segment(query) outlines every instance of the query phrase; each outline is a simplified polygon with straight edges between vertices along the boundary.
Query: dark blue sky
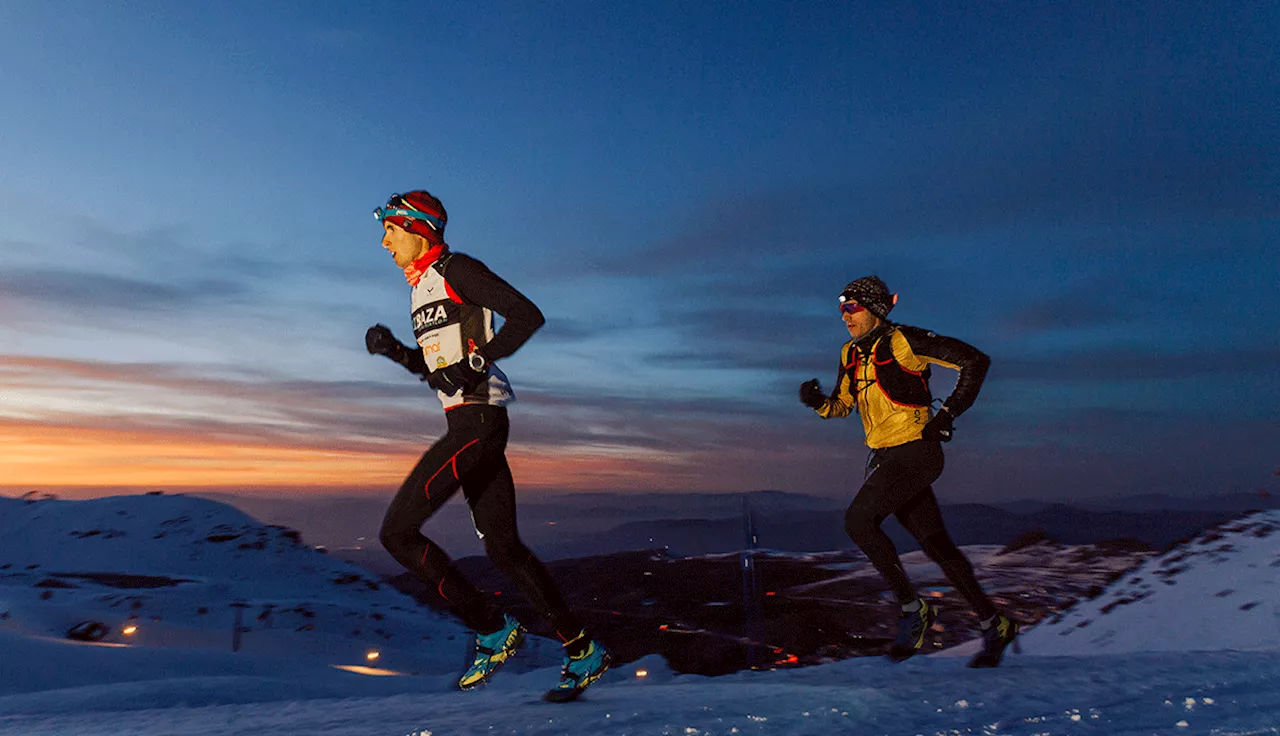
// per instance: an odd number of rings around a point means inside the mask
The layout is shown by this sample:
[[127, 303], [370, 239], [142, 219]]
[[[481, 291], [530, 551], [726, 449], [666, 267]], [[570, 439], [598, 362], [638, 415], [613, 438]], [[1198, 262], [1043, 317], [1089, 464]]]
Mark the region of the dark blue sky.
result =
[[[407, 287], [383, 250], [370, 210], [391, 192], [426, 187], [447, 204], [453, 248], [479, 257], [541, 305], [550, 324], [505, 366], [518, 392], [512, 457], [527, 488], [789, 490], [842, 496], [855, 489], [865, 455], [858, 421], [822, 422], [795, 401], [795, 385], [815, 375], [830, 386], [844, 333], [833, 298], [851, 278], [876, 272], [902, 297], [893, 318], [961, 338], [991, 354], [994, 364], [977, 406], [961, 420], [939, 493], [948, 501], [1244, 491], [1267, 486], [1280, 459], [1280, 247], [1280, 9], [1274, 3], [1090, 5], [1032, 3], [958, 10], [953, 4], [665, 3], [616, 8], [594, 3], [403, 4], [6, 2], [0, 9], [0, 430], [10, 446], [6, 485], [392, 487], [443, 424], [433, 397], [409, 377], [363, 353], [363, 329], [380, 320], [408, 340]], [[947, 395], [953, 374], [937, 372], [934, 394]]]

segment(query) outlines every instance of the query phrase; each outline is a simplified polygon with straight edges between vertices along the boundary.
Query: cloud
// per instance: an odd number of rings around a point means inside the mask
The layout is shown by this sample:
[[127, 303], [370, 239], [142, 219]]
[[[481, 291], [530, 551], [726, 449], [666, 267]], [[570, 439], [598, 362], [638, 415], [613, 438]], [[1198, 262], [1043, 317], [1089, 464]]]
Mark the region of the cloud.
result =
[[1121, 324], [1131, 318], [1136, 306], [1159, 297], [1115, 279], [1090, 279], [1084, 282], [1063, 283], [1060, 292], [1048, 294], [1017, 305], [999, 318], [999, 329], [1013, 335], [1023, 337], [1040, 333], [1048, 333], [1079, 328], [1105, 328]]
[[[0, 389], [13, 413], [2, 422], [11, 452], [9, 485], [180, 486], [224, 486], [231, 484], [322, 486], [394, 484], [445, 427], [432, 394], [419, 385], [281, 380], [270, 375], [211, 366], [120, 364], [7, 356], [0, 360]], [[824, 442], [806, 445], [821, 422], [811, 421], [800, 430], [758, 415], [750, 403], [735, 404], [711, 399], [671, 400], [608, 396], [560, 396], [531, 390], [515, 405], [510, 455], [524, 485], [540, 487], [621, 487], [716, 488], [733, 484], [725, 474], [735, 462], [750, 468], [767, 461], [783, 465], [789, 456], [808, 456]], [[793, 419], [813, 419], [797, 408]]]
[[[445, 430], [432, 393], [417, 383], [394, 384], [283, 380], [268, 373], [231, 370], [222, 367], [161, 364], [118, 364], [8, 356], [0, 358], [0, 389], [12, 396], [58, 396], [59, 403], [12, 404], [31, 426], [133, 435], [156, 434], [198, 443], [203, 438], [265, 447], [302, 448], [323, 451], [406, 449], [425, 444]], [[633, 397], [553, 391], [534, 387], [520, 390], [515, 431], [521, 442], [549, 450], [559, 456], [607, 451], [617, 458], [631, 454], [650, 461], [662, 455], [674, 459], [716, 451], [740, 451], [745, 445], [788, 446], [806, 434], [786, 425], [812, 418], [797, 405], [772, 417], [766, 402], [694, 398]]]
[[[415, 383], [298, 381], [222, 367], [155, 364], [106, 364], [8, 356], [0, 361], [0, 387], [9, 414], [0, 424], [8, 443], [7, 485], [196, 486], [394, 487], [445, 426], [432, 394]], [[775, 397], [624, 396], [535, 387], [523, 389], [512, 411], [511, 461], [520, 485], [532, 488], [733, 490], [775, 488], [840, 495], [856, 491], [866, 457], [858, 417], [825, 422], [797, 403], [791, 388]], [[1099, 483], [1099, 468], [1122, 468], [1111, 475], [1135, 484], [1150, 467], [1150, 478], [1179, 488], [1212, 476], [1221, 483], [1243, 483], [1248, 465], [1269, 462], [1279, 427], [1273, 420], [1242, 421], [1238, 416], [1182, 416], [1168, 406], [1057, 407], [1049, 413], [987, 397], [962, 419], [958, 441], [948, 447], [950, 468], [944, 482], [954, 498], [1045, 497]], [[1191, 473], [1188, 462], [1165, 463], [1170, 448], [1240, 462], [1227, 468], [1215, 462]], [[65, 401], [30, 410], [20, 399], [54, 391]], [[1218, 437], [1248, 436], [1250, 450], [1224, 448]], [[1188, 470], [1180, 481], [1168, 467]]]
[[[189, 436], [214, 434], [289, 445], [304, 435], [316, 442], [370, 442], [397, 441], [404, 436], [404, 428], [423, 418], [436, 398], [425, 387], [415, 383], [397, 384], [351, 381], [304, 381], [284, 379], [270, 372], [229, 368], [223, 366], [146, 363], [112, 363], [0, 355], [0, 385], [11, 397], [11, 407], [20, 408], [17, 399], [31, 397], [33, 407], [22, 410], [34, 419], [55, 424], [88, 424], [102, 429], [160, 427]], [[45, 396], [59, 399], [50, 403], [38, 399]], [[74, 411], [57, 408], [70, 404]]]
[[1055, 355], [1028, 356], [994, 356], [990, 377], [999, 380], [1027, 380], [1055, 384], [1077, 384], [1102, 383], [1252, 376], [1261, 380], [1271, 374], [1272, 367], [1280, 363], [1280, 347], [1271, 346], [1213, 349], [1196, 347], [1180, 352], [1135, 349], [1125, 350], [1107, 349]]
[[1014, 80], [997, 76], [985, 90], [957, 90], [956, 95], [896, 117], [892, 129], [853, 132], [830, 147], [825, 160], [801, 177], [782, 177], [727, 193], [710, 191], [691, 203], [672, 227], [646, 245], [616, 255], [613, 266], [625, 271], [669, 274], [712, 267], [740, 272], [785, 263], [793, 244], [801, 244], [813, 263], [837, 263], [842, 254], [865, 254], [903, 247], [930, 250], [956, 247], [976, 235], [1013, 229], [1030, 234], [1076, 228], [1083, 224], [1179, 220], [1268, 220], [1280, 212], [1280, 154], [1273, 142], [1280, 133], [1280, 86], [1262, 83], [1277, 78], [1261, 57], [1242, 58], [1235, 69], [1182, 58], [1163, 48], [1134, 68], [1110, 67], [1107, 57], [1075, 59], [1052, 80], [1038, 79], [1034, 62]]
[[616, 331], [617, 326], [603, 320], [591, 320], [568, 317], [549, 318], [545, 325], [537, 333], [537, 339], [541, 342], [581, 342]]
[[[1005, 417], [963, 417], [956, 441], [947, 446], [947, 470], [939, 486], [940, 499], [956, 501], [1031, 498], [1062, 501], [1103, 496], [1112, 497], [1142, 493], [1168, 493], [1178, 495], [1204, 495], [1251, 491], [1266, 484], [1268, 470], [1274, 466], [1280, 435], [1280, 424], [1272, 418], [1246, 421], [1237, 416], [1200, 416], [1174, 420], [1159, 411], [1097, 409], [1080, 411], [1069, 410], [1008, 428]], [[1006, 436], [1020, 434], [1022, 442]]]
[[740, 307], [731, 306], [696, 308], [677, 314], [672, 309], [665, 317], [676, 337], [672, 342], [675, 348], [656, 352], [646, 359], [653, 364], [683, 366], [690, 370], [709, 368], [741, 370], [764, 370], [774, 372], [809, 371], [817, 364], [825, 368], [836, 366], [838, 349], [848, 337], [833, 308], [824, 318], [812, 315], [809, 311], [790, 308], [784, 304], [764, 302]]
[[214, 306], [220, 314], [237, 305], [275, 306], [280, 313], [287, 313], [282, 305], [308, 301], [319, 309], [380, 281], [385, 275], [364, 259], [346, 263], [341, 253], [307, 251], [305, 245], [294, 240], [234, 242], [199, 235], [186, 226], [160, 225], [125, 231], [91, 217], [70, 212], [57, 214], [47, 236], [58, 244], [53, 249], [25, 239], [5, 238], [4, 269], [0, 276], [0, 295], [11, 307], [24, 306], [38, 311], [48, 309], [61, 313], [109, 310], [115, 318], [134, 316], [146, 320], [162, 313], [188, 313]]
[[54, 309], [90, 314], [103, 310], [148, 314], [196, 308], [244, 295], [246, 291], [244, 285], [231, 280], [157, 281], [99, 273], [79, 272], [57, 269], [32, 269], [16, 268], [0, 273], [0, 297], [13, 302], [24, 302], [41, 309]]

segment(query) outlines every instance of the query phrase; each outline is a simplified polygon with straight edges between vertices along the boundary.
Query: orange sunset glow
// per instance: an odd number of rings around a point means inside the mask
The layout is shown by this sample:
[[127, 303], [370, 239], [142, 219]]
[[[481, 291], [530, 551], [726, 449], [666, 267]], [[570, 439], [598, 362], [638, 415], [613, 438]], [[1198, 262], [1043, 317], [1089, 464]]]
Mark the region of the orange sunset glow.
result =
[[[345, 394], [334, 383], [283, 387], [253, 377], [205, 375], [199, 368], [0, 356], [0, 488], [21, 492], [37, 488], [73, 492], [77, 489], [113, 490], [239, 488], [384, 492], [398, 486], [444, 425], [428, 412], [431, 395], [414, 393], [409, 401], [389, 399], [374, 403]], [[707, 485], [707, 459], [694, 452], [659, 452], [640, 447], [585, 443], [565, 444], [534, 437], [513, 440], [507, 455], [520, 487], [532, 489], [581, 490], [663, 487], [701, 488]]]
[[0, 427], [0, 443], [5, 457], [0, 486], [201, 487], [211, 486], [338, 485], [366, 486], [398, 482], [401, 468], [412, 462], [411, 452], [377, 452], [316, 447], [286, 447], [249, 444], [230, 440], [176, 436], [156, 432], [16, 426], [8, 422]]
[[[370, 442], [351, 450], [325, 446], [284, 446], [206, 437], [183, 436], [157, 431], [124, 431], [33, 426], [15, 422], [0, 422], [0, 450], [4, 458], [0, 487], [18, 489], [37, 487], [155, 488], [258, 487], [348, 487], [353, 490], [390, 488], [399, 485], [425, 447], [405, 443], [378, 449]], [[608, 453], [570, 450], [557, 452], [512, 447], [508, 455], [522, 487], [567, 489], [635, 486], [637, 480], [657, 471], [663, 477], [679, 479], [681, 474], [671, 472], [672, 458], [663, 456], [638, 459], [613, 457]]]

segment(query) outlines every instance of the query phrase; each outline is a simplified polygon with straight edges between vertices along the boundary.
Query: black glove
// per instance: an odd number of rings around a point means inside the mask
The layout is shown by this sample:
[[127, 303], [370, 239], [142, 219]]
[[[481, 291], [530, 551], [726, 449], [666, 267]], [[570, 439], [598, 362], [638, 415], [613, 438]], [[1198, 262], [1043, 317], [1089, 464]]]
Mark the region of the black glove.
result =
[[812, 379], [800, 385], [799, 394], [800, 401], [811, 408], [818, 409], [826, 405], [828, 399], [822, 390], [818, 379]]
[[379, 354], [384, 355], [399, 363], [404, 363], [402, 359], [408, 348], [393, 335], [389, 328], [381, 324], [376, 324], [367, 330], [365, 337], [366, 347], [370, 354]]
[[439, 370], [431, 372], [426, 378], [427, 383], [437, 390], [451, 396], [461, 391], [464, 396], [489, 377], [487, 365], [479, 370], [474, 369], [466, 358], [465, 359]]
[[421, 380], [427, 380], [428, 369], [421, 351], [413, 349], [397, 340], [389, 329], [383, 325], [377, 324], [367, 330], [365, 338], [367, 351], [372, 354], [382, 354], [412, 373], [419, 376]]
[[944, 405], [924, 427], [922, 431], [922, 439], [941, 442], [948, 442], [952, 439], [953, 429], [953, 418], [949, 410]]

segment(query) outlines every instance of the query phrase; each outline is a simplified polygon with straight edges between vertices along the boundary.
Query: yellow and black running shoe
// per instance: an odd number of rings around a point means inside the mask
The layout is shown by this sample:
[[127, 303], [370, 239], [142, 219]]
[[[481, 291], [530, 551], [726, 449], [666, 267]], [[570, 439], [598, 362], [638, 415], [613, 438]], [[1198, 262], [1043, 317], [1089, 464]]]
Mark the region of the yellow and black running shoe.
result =
[[504, 615], [504, 626], [497, 631], [489, 634], [477, 634], [474, 661], [458, 683], [460, 689], [469, 690], [485, 683], [516, 651], [523, 642], [525, 630], [511, 615]]
[[600, 679], [611, 664], [611, 655], [600, 643], [591, 640], [586, 650], [577, 656], [566, 656], [560, 682], [543, 696], [545, 701], [552, 702], [567, 702], [577, 699], [585, 689]]
[[922, 646], [927, 632], [936, 620], [937, 616], [937, 608], [923, 599], [919, 599], [920, 607], [917, 611], [904, 613], [899, 622], [899, 633], [891, 645], [888, 656], [893, 662], [900, 662], [918, 653]]
[[1019, 626], [1016, 622], [1001, 614], [997, 614], [996, 620], [990, 628], [983, 630], [983, 649], [969, 663], [968, 667], [977, 668], [989, 668], [998, 666], [1002, 659], [1005, 649], [1012, 643], [1016, 652], [1020, 650], [1015, 640], [1019, 633]]

